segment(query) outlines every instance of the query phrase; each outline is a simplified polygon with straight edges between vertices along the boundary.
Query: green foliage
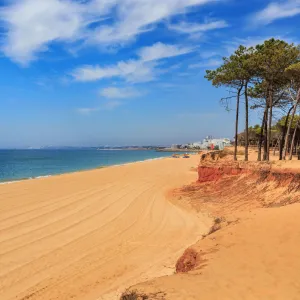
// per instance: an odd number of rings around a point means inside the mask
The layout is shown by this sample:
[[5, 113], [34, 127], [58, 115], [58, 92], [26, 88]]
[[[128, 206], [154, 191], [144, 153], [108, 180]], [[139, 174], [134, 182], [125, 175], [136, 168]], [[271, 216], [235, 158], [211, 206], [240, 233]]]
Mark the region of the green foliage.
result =
[[254, 48], [247, 48], [241, 45], [235, 52], [235, 53], [228, 58], [223, 58], [223, 65], [215, 70], [207, 70], [205, 78], [212, 82], [215, 87], [226, 86], [233, 87], [237, 88], [245, 84], [246, 81], [250, 81], [255, 74], [257, 66], [256, 67], [256, 62], [253, 57], [255, 50]]
[[[276, 125], [281, 128], [283, 128], [284, 127], [286, 122], [287, 116], [282, 117], [279, 121], [278, 121]], [[292, 130], [293, 129], [295, 129], [297, 121], [300, 119], [300, 116], [295, 115], [291, 125]], [[290, 116], [289, 115], [288, 122], [289, 124], [289, 120], [290, 121], [292, 117]]]
[[[260, 124], [259, 126], [258, 124], [254, 126], [250, 126], [248, 129], [248, 132], [250, 144], [256, 144], [260, 136], [261, 130]], [[243, 132], [238, 135], [238, 140], [239, 144], [244, 144], [245, 138], [245, 132]]]
[[285, 73], [285, 74], [297, 87], [298, 89], [300, 86], [300, 62], [296, 62], [298, 63], [293, 64], [286, 68]]
[[253, 86], [249, 88], [248, 93], [250, 97], [255, 98], [261, 98], [265, 97], [266, 86], [266, 82], [264, 81], [260, 82], [258, 82], [253, 85]]
[[262, 44], [256, 46], [255, 58], [258, 67], [257, 72], [257, 79], [254, 85], [249, 90], [249, 95], [252, 99], [256, 99], [251, 108], [254, 109], [262, 107], [270, 106], [269, 98], [271, 95], [272, 101], [272, 107], [282, 107], [288, 104], [291, 100], [290, 94], [286, 91], [291, 88], [291, 71], [289, 67], [294, 64], [297, 64], [300, 55], [299, 48], [293, 44], [289, 44], [284, 41], [272, 39], [269, 39]]
[[[300, 55], [299, 48], [293, 44], [289, 44], [282, 40], [270, 39], [259, 45], [254, 48], [252, 47], [248, 48], [241, 46], [228, 58], [223, 58], [223, 65], [215, 70], [207, 70], [205, 78], [212, 82], [214, 86], [218, 87], [223, 85], [228, 86], [239, 86], [243, 82], [248, 82], [253, 80], [255, 84], [251, 91], [253, 95], [257, 94], [262, 95], [270, 83], [275, 84], [286, 84], [289, 80], [288, 74], [293, 70], [300, 70], [300, 65], [298, 63]], [[293, 69], [288, 69], [292, 64], [296, 64]]]
[[300, 54], [299, 53], [299, 48], [294, 45], [281, 40], [277, 40], [273, 38], [264, 42], [263, 44], [256, 46], [256, 59], [259, 67], [258, 71], [261, 78], [269, 83], [280, 84], [286, 83], [290, 79], [286, 75], [286, 70], [289, 66], [298, 62]]
[[[236, 135], [238, 126], [240, 98], [244, 93], [245, 97], [245, 126], [248, 130], [238, 135], [238, 140], [247, 146], [249, 142], [261, 142], [261, 127], [257, 125], [248, 128], [248, 111], [249, 97], [251, 100], [250, 108], [253, 109], [261, 108], [264, 113], [265, 126], [267, 130], [263, 132], [264, 145], [268, 145], [264, 148], [265, 159], [269, 159], [269, 146], [283, 139], [286, 132], [282, 129], [285, 123], [285, 119], [280, 120], [276, 126], [272, 126], [273, 116], [273, 108], [282, 109], [295, 105], [296, 96], [300, 91], [300, 48], [284, 41], [272, 38], [261, 44], [248, 48], [241, 46], [228, 58], [223, 58], [223, 64], [218, 68], [214, 70], [207, 70], [205, 78], [212, 82], [212, 85], [216, 87], [224, 86], [236, 89], [237, 104], [236, 119]], [[235, 96], [222, 98], [225, 102], [225, 107], [228, 108], [228, 100]], [[292, 129], [296, 127], [297, 117], [292, 123]]]
[[256, 125], [252, 127], [251, 125], [249, 128], [249, 133], [252, 133], [256, 135], [260, 135], [261, 129], [260, 125], [256, 124]]

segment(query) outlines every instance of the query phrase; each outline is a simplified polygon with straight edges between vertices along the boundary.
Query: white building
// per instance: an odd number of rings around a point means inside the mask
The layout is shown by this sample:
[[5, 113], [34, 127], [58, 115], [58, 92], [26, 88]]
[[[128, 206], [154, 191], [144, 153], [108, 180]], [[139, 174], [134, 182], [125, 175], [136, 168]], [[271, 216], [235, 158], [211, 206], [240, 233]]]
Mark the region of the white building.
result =
[[197, 142], [186, 144], [179, 145], [175, 144], [170, 147], [173, 149], [187, 149], [204, 150], [211, 149], [213, 145], [214, 150], [215, 149], [223, 150], [226, 147], [231, 145], [230, 139], [224, 138], [218, 139], [214, 139], [211, 136], [207, 137], [201, 142]]
[[211, 137], [206, 137], [203, 141], [200, 147], [202, 149], [208, 149], [212, 147], [212, 144], [214, 148], [219, 148], [219, 150], [223, 150], [225, 147], [230, 146], [231, 146], [230, 139], [224, 138], [218, 139], [214, 139]]

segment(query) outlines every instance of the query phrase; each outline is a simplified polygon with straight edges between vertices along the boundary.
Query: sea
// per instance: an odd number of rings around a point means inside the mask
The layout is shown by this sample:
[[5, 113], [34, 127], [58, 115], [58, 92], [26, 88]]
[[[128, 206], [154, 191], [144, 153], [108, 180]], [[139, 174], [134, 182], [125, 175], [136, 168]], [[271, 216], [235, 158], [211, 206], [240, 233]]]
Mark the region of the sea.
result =
[[49, 149], [31, 150], [0, 150], [0, 183], [4, 183], [26, 179], [31, 179], [50, 176], [67, 173], [92, 169], [116, 165], [120, 165], [130, 163], [172, 156], [172, 153], [164, 152], [158, 152], [154, 150], [119, 150], [75, 149], [70, 150], [64, 149], [52, 150], [54, 149]]

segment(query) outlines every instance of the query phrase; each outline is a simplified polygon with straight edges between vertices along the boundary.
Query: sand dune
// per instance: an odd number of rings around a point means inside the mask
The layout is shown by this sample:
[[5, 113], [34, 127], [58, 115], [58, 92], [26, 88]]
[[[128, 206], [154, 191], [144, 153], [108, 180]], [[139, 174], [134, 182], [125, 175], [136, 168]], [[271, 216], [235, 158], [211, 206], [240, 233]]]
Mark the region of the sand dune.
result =
[[168, 189], [196, 180], [197, 174], [189, 169], [197, 164], [199, 158], [195, 156], [188, 160], [180, 159], [166, 159], [52, 177], [0, 185], [0, 299], [6, 300], [15, 299], [115, 299], [128, 286], [154, 277], [173, 273], [176, 260], [185, 248], [198, 240], [202, 233], [206, 232], [210, 222], [203, 217], [175, 206], [166, 200], [164, 194]]
[[[211, 228], [210, 233], [188, 248], [178, 260], [177, 266], [178, 274], [158, 278], [133, 286], [127, 290], [127, 294], [133, 291], [138, 295], [146, 295], [152, 300], [190, 300], [194, 299], [215, 300], [271, 300], [300, 299], [300, 254], [299, 250], [300, 240], [300, 198], [299, 175], [299, 161], [279, 162], [274, 162], [270, 165], [255, 162], [245, 163], [240, 163], [238, 168], [231, 155], [220, 161], [208, 160], [202, 163], [199, 169], [199, 183], [187, 186], [173, 192], [174, 202], [184, 202], [190, 205], [197, 211], [209, 211], [215, 218], [215, 225]], [[255, 158], [255, 152], [251, 156]], [[293, 168], [285, 168], [293, 165]]]
[[[179, 274], [161, 277], [133, 287], [132, 289], [148, 295], [158, 295], [163, 292], [165, 300], [180, 300], [184, 299], [193, 300], [203, 299], [208, 300], [220, 299], [225, 300], [271, 300], [300, 299], [300, 287], [299, 283], [300, 269], [300, 256], [299, 251], [300, 237], [299, 230], [300, 222], [299, 218], [300, 204], [294, 204], [286, 207], [256, 210], [252, 213], [244, 215], [245, 219], [240, 220], [238, 224], [220, 230], [193, 246], [202, 258], [201, 267], [186, 274]], [[154, 296], [149, 298], [153, 300], [162, 298]]]

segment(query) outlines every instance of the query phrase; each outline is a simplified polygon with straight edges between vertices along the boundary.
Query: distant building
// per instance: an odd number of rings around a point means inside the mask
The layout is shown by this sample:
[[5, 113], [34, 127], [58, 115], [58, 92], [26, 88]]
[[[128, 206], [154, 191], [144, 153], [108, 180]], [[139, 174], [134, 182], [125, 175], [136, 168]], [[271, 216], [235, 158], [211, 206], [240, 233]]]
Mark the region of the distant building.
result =
[[189, 144], [184, 144], [180, 146], [180, 149], [189, 149], [190, 148]]
[[214, 149], [223, 150], [225, 147], [230, 146], [231, 146], [231, 142], [230, 139], [227, 138], [215, 139], [211, 136], [207, 136], [202, 142], [197, 142], [186, 144], [180, 144], [182, 145], [174, 144], [170, 147], [175, 150], [176, 149], [183, 149], [202, 150]]
[[211, 138], [213, 137], [206, 137], [203, 141], [201, 145], [201, 149], [212, 149], [219, 148], [217, 149], [222, 150], [226, 147], [231, 146], [231, 144], [230, 139], [226, 138], [216, 139]]
[[201, 149], [201, 147], [202, 143], [200, 142], [196, 142], [189, 144], [190, 148], [195, 149]]
[[173, 149], [180, 149], [181, 147], [181, 145], [179, 144], [174, 144], [170, 147]]

